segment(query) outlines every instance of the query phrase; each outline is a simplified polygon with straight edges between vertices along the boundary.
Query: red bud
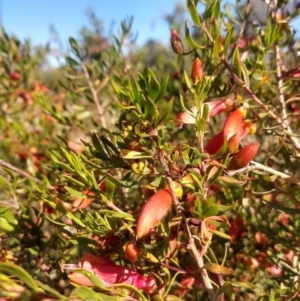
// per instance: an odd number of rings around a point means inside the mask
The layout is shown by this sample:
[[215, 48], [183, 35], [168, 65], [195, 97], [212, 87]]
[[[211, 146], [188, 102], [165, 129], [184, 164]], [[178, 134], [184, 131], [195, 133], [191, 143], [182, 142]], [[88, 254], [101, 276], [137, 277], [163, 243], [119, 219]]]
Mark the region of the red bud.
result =
[[258, 150], [259, 146], [259, 144], [258, 143], [254, 143], [244, 147], [244, 148], [238, 151], [232, 158], [228, 168], [233, 170], [242, 168], [246, 166], [255, 156]]
[[200, 81], [201, 81], [203, 77], [203, 68], [201, 60], [198, 58], [196, 58], [193, 63], [191, 73], [191, 77], [194, 84], [197, 80]]
[[171, 36], [170, 40], [173, 51], [177, 54], [181, 55], [185, 52], [184, 51], [183, 45], [180, 38], [175, 29], [171, 29]]
[[10, 75], [10, 79], [13, 81], [19, 81], [21, 77], [20, 73], [15, 71], [13, 72], [11, 72]]
[[125, 255], [128, 261], [134, 263], [132, 262], [136, 262], [138, 259], [139, 254], [139, 250], [137, 246], [134, 243], [130, 242], [126, 244], [125, 251]]

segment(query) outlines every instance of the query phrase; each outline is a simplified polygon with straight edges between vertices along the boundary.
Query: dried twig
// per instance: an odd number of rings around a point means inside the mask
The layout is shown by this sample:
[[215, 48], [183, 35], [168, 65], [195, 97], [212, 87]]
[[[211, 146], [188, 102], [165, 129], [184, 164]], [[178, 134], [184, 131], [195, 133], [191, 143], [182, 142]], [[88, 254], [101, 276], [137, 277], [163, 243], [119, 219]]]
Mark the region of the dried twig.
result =
[[101, 124], [103, 128], [107, 128], [106, 121], [104, 117], [104, 113], [101, 105], [100, 104], [97, 94], [97, 93], [94, 87], [89, 74], [86, 66], [83, 60], [81, 63], [82, 68], [90, 90], [92, 94], [93, 99], [97, 109], [98, 115], [99, 115]]
[[255, 170], [259, 170], [264, 171], [270, 174], [275, 175], [290, 182], [294, 184], [298, 184], [300, 183], [300, 179], [289, 175], [285, 173], [278, 171], [268, 166], [266, 166], [257, 162], [254, 161], [250, 161], [250, 165], [247, 166], [243, 168], [236, 170], [230, 170], [226, 171], [227, 175], [231, 176], [235, 175], [239, 173], [244, 173]]
[[200, 272], [201, 278], [206, 291], [211, 301], [218, 301], [216, 294], [214, 290], [210, 279], [204, 266], [204, 261], [203, 256], [201, 256], [194, 242], [194, 239], [191, 233], [186, 219], [183, 213], [178, 199], [176, 195], [175, 190], [172, 179], [169, 175], [169, 169], [167, 165], [162, 151], [159, 151], [159, 158], [164, 170], [166, 177], [167, 182], [170, 189], [170, 192], [178, 214], [181, 214], [184, 230], [187, 236], [189, 248], [192, 255], [195, 260]]
[[[42, 184], [42, 181], [39, 179], [22, 170], [7, 162], [1, 159], [0, 160], [0, 166], [4, 167], [19, 174], [24, 177], [38, 184]], [[49, 190], [53, 190], [56, 188], [49, 184], [48, 183], [47, 187]]]

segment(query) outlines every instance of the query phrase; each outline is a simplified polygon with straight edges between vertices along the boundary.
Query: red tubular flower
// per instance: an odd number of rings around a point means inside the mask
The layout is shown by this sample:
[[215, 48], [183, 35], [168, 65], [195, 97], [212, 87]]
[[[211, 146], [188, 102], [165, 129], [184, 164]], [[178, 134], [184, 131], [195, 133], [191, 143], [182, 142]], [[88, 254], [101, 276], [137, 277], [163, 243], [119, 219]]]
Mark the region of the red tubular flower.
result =
[[203, 77], [203, 68], [201, 60], [198, 58], [196, 58], [193, 63], [192, 65], [191, 76], [191, 77], [194, 84], [196, 81], [201, 81]]
[[225, 132], [221, 131], [211, 139], [209, 140], [204, 149], [204, 151], [212, 155], [216, 154], [221, 151], [222, 148], [225, 142], [224, 133]]
[[141, 211], [137, 224], [136, 230], [136, 234], [137, 238], [141, 238], [150, 232], [150, 230], [157, 226], [167, 213], [171, 207], [172, 203], [172, 197], [168, 189], [162, 189], [149, 198], [149, 199], [144, 205]]
[[206, 104], [209, 106], [209, 116], [212, 117], [218, 114], [223, 112], [227, 112], [231, 110], [233, 106], [234, 101], [232, 99], [228, 98], [217, 101], [213, 101], [205, 103]]
[[[115, 284], [122, 283], [129, 284], [150, 294], [154, 292], [156, 288], [156, 282], [152, 276], [145, 276], [133, 270], [126, 267], [122, 266], [115, 265], [112, 261], [104, 257], [98, 256], [97, 257], [89, 253], [85, 254], [84, 258], [80, 259], [78, 265], [66, 264], [64, 267], [64, 269], [72, 270], [78, 268], [84, 269], [94, 274], [103, 284], [107, 286]], [[70, 280], [77, 284], [81, 285], [90, 286], [94, 286], [88, 277], [78, 272], [74, 271], [68, 276]]]
[[228, 141], [228, 148], [230, 153], [235, 153], [237, 150], [239, 146], [241, 140], [248, 132], [249, 131], [247, 127], [243, 125], [242, 126]]
[[176, 120], [176, 126], [180, 128], [181, 128], [183, 124], [195, 124], [195, 117], [197, 113], [197, 109], [196, 106], [190, 109], [191, 113], [187, 112], [183, 112], [177, 115]]
[[255, 156], [258, 150], [259, 146], [259, 144], [258, 143], [254, 143], [244, 147], [244, 148], [240, 150], [233, 156], [231, 160], [228, 168], [233, 170], [242, 168], [246, 166]]
[[243, 117], [242, 112], [238, 109], [236, 110], [228, 116], [224, 124], [223, 129], [224, 135], [227, 139], [227, 141], [234, 135], [238, 132], [243, 128]]
[[[157, 226], [161, 220], [162, 220], [169, 210], [172, 204], [172, 197], [169, 188], [165, 188], [160, 190], [150, 197], [148, 201], [143, 206], [137, 223], [136, 230], [136, 235], [138, 239], [148, 234], [150, 230]], [[182, 188], [180, 184], [173, 182], [174, 187], [176, 196], [179, 198], [182, 196]]]

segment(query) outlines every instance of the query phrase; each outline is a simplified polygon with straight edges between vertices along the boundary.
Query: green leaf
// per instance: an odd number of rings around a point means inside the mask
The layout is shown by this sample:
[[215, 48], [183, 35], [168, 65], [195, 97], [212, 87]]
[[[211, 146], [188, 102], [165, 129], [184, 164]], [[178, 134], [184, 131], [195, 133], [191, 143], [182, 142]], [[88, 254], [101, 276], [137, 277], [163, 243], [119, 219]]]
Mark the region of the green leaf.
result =
[[101, 214], [105, 215], [108, 218], [114, 218], [127, 220], [131, 221], [135, 221], [135, 219], [129, 214], [125, 212], [120, 212], [109, 210], [108, 210], [102, 209], [104, 210], [99, 210], [98, 213]]
[[81, 59], [80, 50], [77, 42], [74, 38], [70, 37], [69, 39], [69, 43], [72, 49], [77, 56], [77, 57]]
[[124, 150], [126, 149], [122, 150], [121, 156], [123, 159], [130, 160], [143, 159], [148, 158], [152, 158], [152, 156], [145, 152], [141, 152], [130, 150]]
[[146, 80], [147, 84], [146, 91], [147, 89], [147, 96], [154, 100], [157, 98], [158, 93], [160, 90], [161, 86], [158, 80], [157, 79], [155, 74], [151, 68], [148, 67], [144, 70], [143, 75]]
[[225, 267], [217, 264], [215, 263], [206, 263], [204, 266], [205, 269], [214, 274], [221, 274], [225, 276], [229, 276], [233, 274], [233, 270], [230, 268]]
[[232, 60], [233, 58], [233, 63], [236, 70], [237, 75], [240, 77], [241, 77], [241, 65], [240, 56], [239, 52], [238, 47], [236, 47], [233, 53]]
[[18, 225], [18, 221], [10, 208], [5, 208], [4, 211], [1, 212], [2, 217], [6, 219], [11, 225], [15, 225], [16, 226]]
[[168, 82], [168, 76], [164, 76], [160, 85], [160, 89], [159, 92], [156, 97], [154, 101], [156, 103], [161, 99], [166, 91]]
[[38, 287], [38, 286], [34, 280], [30, 275], [30, 274], [20, 267], [12, 263], [4, 262], [0, 262], [0, 272], [8, 274], [18, 278], [23, 282], [31, 289], [37, 292], [42, 290]]
[[61, 295], [56, 289], [52, 288], [38, 280], [35, 280], [38, 286], [46, 292], [47, 292], [54, 296], [60, 300], [65, 300], [65, 296]]
[[224, 43], [223, 44], [223, 52], [225, 57], [227, 57], [229, 48], [231, 43], [232, 38], [234, 33], [234, 28], [232, 24], [233, 23], [228, 23], [227, 26], [226, 32], [227, 32]]
[[300, 214], [300, 209], [291, 208], [280, 205], [272, 202], [273, 203], [266, 201], [262, 200], [263, 203], [276, 210], [289, 214], [293, 215]]
[[201, 21], [197, 10], [193, 0], [188, 0], [186, 1], [189, 12], [192, 19], [194, 23], [200, 27], [202, 27]]
[[81, 182], [77, 180], [72, 177], [69, 176], [65, 174], [62, 174], [61, 176], [74, 184], [83, 188], [86, 187], [86, 184]]
[[105, 301], [103, 300], [110, 301], [117, 301], [120, 299], [115, 296], [109, 296], [101, 293], [97, 293], [91, 288], [83, 286], [79, 286], [74, 290], [69, 298], [75, 299], [80, 298], [80, 300], [84, 300], [101, 301]]
[[234, 17], [232, 13], [234, 10], [231, 8], [230, 7], [228, 3], [226, 3], [225, 6], [225, 10], [226, 14], [230, 21], [231, 21], [235, 24], [239, 26], [241, 26], [241, 23]]
[[116, 155], [119, 155], [120, 152], [112, 142], [104, 136], [102, 134], [100, 138], [104, 145], [108, 146]]
[[6, 178], [0, 175], [0, 187], [1, 187], [5, 190], [10, 191], [10, 185]]
[[4, 232], [6, 233], [13, 232], [15, 229], [15, 227], [10, 224], [5, 218], [1, 217], [0, 218], [0, 232]]
[[153, 101], [150, 97], [147, 97], [146, 100], [146, 104], [145, 106], [146, 112], [145, 112], [147, 117], [150, 122], [156, 126], [157, 125], [159, 113], [157, 107], [156, 107], [154, 102]]
[[185, 22], [185, 36], [188, 43], [193, 49], [203, 49], [207, 47], [208, 46], [204, 45], [201, 46], [194, 41], [190, 33], [190, 32], [187, 22]]
[[214, 38], [213, 51], [213, 55], [214, 59], [219, 60], [221, 50], [222, 50], [221, 36], [219, 35], [218, 35]]
[[141, 97], [139, 87], [135, 79], [131, 78], [130, 81], [130, 85], [132, 92], [132, 98], [131, 98], [133, 103], [137, 103], [141, 106], [142, 105], [141, 101]]
[[232, 239], [232, 237], [223, 232], [216, 230], [214, 230], [210, 229], [209, 231], [216, 235], [217, 235], [225, 239], [230, 240]]
[[86, 226], [81, 220], [81, 219], [76, 217], [72, 212], [69, 212], [65, 215], [68, 217], [73, 221], [80, 226], [84, 228], [86, 228]]
[[64, 186], [64, 190], [65, 189], [69, 192], [71, 196], [82, 198], [86, 198], [86, 195], [81, 193], [81, 192], [78, 191], [71, 188], [67, 186]]
[[98, 137], [94, 132], [92, 135], [92, 141], [93, 145], [95, 148], [97, 152], [97, 155], [99, 155], [99, 157], [106, 161], [108, 161], [110, 159], [107, 153], [104, 149], [103, 146], [100, 141]]
[[171, 111], [173, 107], [174, 99], [174, 95], [170, 100], [163, 112], [159, 120], [158, 124], [162, 123], [168, 116]]
[[189, 90], [193, 89], [192, 88], [192, 84], [189, 77], [184, 69], [184, 76], [185, 82]]
[[[68, 64], [73, 68], [78, 66], [79, 65], [81, 64], [79, 63], [74, 59], [68, 56], [65, 58]], [[65, 74], [68, 78], [72, 79], [73, 78], [68, 76], [72, 76], [76, 77], [73, 79], [79, 79], [83, 77], [80, 75], [81, 76], [77, 75], [73, 75], [66, 73]]]
[[114, 193], [116, 186], [114, 183], [107, 178], [105, 180], [106, 195], [107, 195], [109, 200], [112, 201], [113, 199]]

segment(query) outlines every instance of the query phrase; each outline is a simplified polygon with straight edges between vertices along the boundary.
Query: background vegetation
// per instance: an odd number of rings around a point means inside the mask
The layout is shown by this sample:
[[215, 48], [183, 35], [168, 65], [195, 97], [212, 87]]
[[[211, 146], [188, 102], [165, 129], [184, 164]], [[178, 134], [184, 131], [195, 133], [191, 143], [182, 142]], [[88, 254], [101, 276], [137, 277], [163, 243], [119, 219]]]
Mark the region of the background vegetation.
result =
[[[135, 33], [131, 31], [133, 18], [122, 22], [118, 36], [103, 36], [103, 25], [93, 13], [89, 13], [89, 27], [83, 28], [77, 38], [69, 38], [69, 49], [57, 48], [61, 67], [51, 68], [46, 64], [50, 46], [33, 47], [30, 43], [9, 35], [2, 28], [0, 40], [0, 300], [299, 300], [299, 197], [300, 167], [299, 112], [300, 44], [290, 23], [299, 15], [299, 2], [271, 1], [269, 5], [254, 1], [229, 5], [217, 0], [199, 1], [186, 0], [187, 14], [179, 5], [166, 20], [177, 31], [171, 44], [180, 43], [179, 36], [188, 55], [173, 51], [171, 47], [156, 41], [150, 41], [140, 49], [134, 46]], [[85, 254], [97, 255], [101, 264], [117, 275], [116, 279], [97, 269]], [[231, 104], [214, 117], [210, 105], [214, 101]], [[232, 150], [229, 136], [223, 135], [227, 124], [236, 139], [237, 148]], [[229, 121], [236, 111], [243, 112], [243, 122]], [[241, 156], [240, 149], [259, 144], [258, 152], [249, 149]], [[73, 276], [90, 278], [90, 287]], [[139, 224], [152, 228], [140, 235]], [[93, 269], [88, 269], [82, 262], [91, 262]], [[221, 131], [223, 140], [220, 146], [220, 136], [212, 140]], [[157, 223], [150, 218], [162, 215]]]

